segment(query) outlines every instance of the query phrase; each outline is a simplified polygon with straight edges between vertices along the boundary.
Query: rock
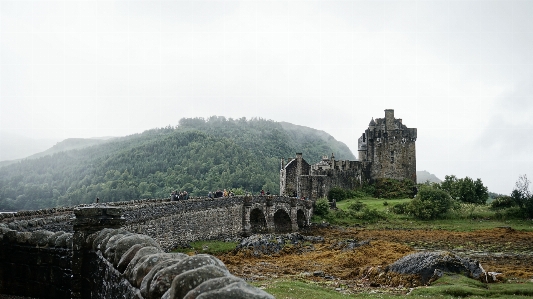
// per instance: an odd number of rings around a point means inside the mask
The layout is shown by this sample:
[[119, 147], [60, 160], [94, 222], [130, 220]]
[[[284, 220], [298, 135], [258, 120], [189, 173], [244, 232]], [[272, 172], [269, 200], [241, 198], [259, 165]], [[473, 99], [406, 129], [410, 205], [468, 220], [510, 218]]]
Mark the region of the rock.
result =
[[70, 246], [72, 246], [72, 233], [65, 233], [60, 235], [59, 235], [56, 240], [54, 246], [60, 248], [66, 248]]
[[185, 295], [184, 299], [195, 299], [202, 294], [208, 292], [216, 290], [223, 288], [232, 283], [237, 282], [243, 281], [242, 279], [232, 275], [228, 275], [222, 277], [210, 279], [202, 283], [195, 288], [191, 290]]
[[175, 277], [187, 271], [207, 265], [214, 265], [226, 271], [228, 270], [223, 263], [218, 259], [212, 256], [204, 254], [200, 254], [188, 257], [176, 264], [165, 268], [156, 273], [152, 280], [150, 286], [148, 298], [160, 298], [170, 287]]
[[162, 269], [177, 263], [184, 259], [188, 257], [186, 254], [173, 253], [176, 255], [176, 258], [172, 258], [168, 260], [163, 261], [152, 267], [152, 268], [145, 276], [142, 281], [140, 285], [140, 289], [141, 293], [144, 297], [148, 297], [149, 288], [153, 278], [156, 274], [158, 272]]
[[109, 228], [106, 228], [92, 235], [95, 235], [94, 240], [92, 244], [92, 247], [93, 251], [98, 251], [101, 243], [104, 239], [108, 237], [111, 232], [116, 231], [113, 229]]
[[229, 271], [213, 265], [207, 265], [199, 268], [193, 269], [182, 273], [174, 278], [172, 282], [169, 294], [169, 299], [182, 299], [187, 293], [201, 284], [211, 279], [216, 278], [223, 277], [229, 275]]
[[117, 270], [119, 270], [119, 272], [124, 273], [124, 272], [128, 265], [135, 256], [138, 251], [144, 247], [140, 244], [135, 244], [127, 251], [123, 254], [120, 260], [117, 265]]
[[427, 284], [439, 277], [439, 273], [459, 273], [478, 280], [487, 281], [487, 277], [486, 273], [477, 260], [473, 260], [468, 258], [464, 258], [447, 251], [436, 251], [432, 252], [420, 252], [408, 255], [398, 260], [389, 266], [387, 270], [401, 274], [414, 274], [420, 276], [420, 282], [423, 284]]
[[116, 268], [124, 253], [126, 252], [134, 245], [148, 246], [159, 247], [159, 244], [155, 240], [148, 236], [139, 234], [132, 234], [122, 238], [117, 241], [115, 246], [114, 253], [113, 263]]
[[134, 271], [136, 266], [141, 263], [145, 260], [147, 256], [158, 253], [162, 252], [161, 248], [150, 246], [148, 247], [144, 247], [138, 250], [134, 257], [130, 262], [126, 268], [124, 272], [124, 277], [130, 281], [130, 282], [133, 281], [133, 277]]
[[277, 253], [283, 249], [286, 244], [291, 244], [297, 246], [295, 247], [302, 246], [306, 242], [311, 242], [315, 243], [324, 241], [324, 237], [312, 237], [304, 236], [298, 233], [290, 233], [288, 234], [276, 235], [272, 234], [260, 235], [253, 235], [242, 240], [240, 244], [236, 248], [236, 250], [251, 250], [255, 256], [259, 256], [265, 254], [273, 254]]
[[115, 255], [116, 244], [118, 241], [126, 236], [126, 234], [117, 234], [110, 237], [105, 245], [106, 246], [101, 246], [101, 250], [103, 254], [103, 255], [109, 262], [113, 263]]
[[54, 234], [53, 232], [43, 230], [33, 231], [31, 238], [28, 241], [29, 244], [35, 246], [44, 246], [48, 244], [48, 238]]
[[140, 287], [142, 282], [144, 278], [150, 271], [154, 266], [163, 261], [175, 258], [176, 256], [179, 260], [179, 256], [173, 253], [159, 253], [153, 254], [148, 256], [143, 262], [138, 264], [133, 271], [132, 280], [130, 281], [132, 285], [136, 287]]
[[269, 294], [264, 291], [254, 287], [244, 282], [235, 282], [223, 288], [204, 293], [198, 296], [197, 299], [274, 299], [274, 296]]
[[53, 247], [55, 247], [56, 242], [59, 236], [63, 235], [66, 232], [62, 231], [58, 231], [52, 235], [47, 239], [48, 246]]

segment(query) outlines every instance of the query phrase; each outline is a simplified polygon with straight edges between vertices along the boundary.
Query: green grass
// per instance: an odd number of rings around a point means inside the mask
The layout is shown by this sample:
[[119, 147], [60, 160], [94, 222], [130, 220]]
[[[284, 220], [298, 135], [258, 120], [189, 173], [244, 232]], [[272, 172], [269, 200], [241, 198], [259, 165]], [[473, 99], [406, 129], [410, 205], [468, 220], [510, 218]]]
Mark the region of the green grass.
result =
[[190, 243], [190, 247], [184, 248], [178, 248], [172, 251], [174, 252], [189, 253], [198, 253], [215, 254], [219, 254], [229, 252], [235, 249], [238, 243], [234, 242], [212, 241], [197, 241]]
[[418, 220], [408, 215], [400, 215], [390, 212], [390, 208], [396, 204], [409, 202], [412, 199], [381, 199], [366, 197], [364, 198], [349, 199], [337, 202], [337, 208], [343, 211], [348, 211], [351, 204], [357, 201], [361, 202], [369, 209], [374, 209], [384, 214], [387, 219], [379, 219], [372, 221], [350, 217], [348, 215], [332, 211], [329, 216], [324, 219], [319, 217], [314, 217], [313, 222], [327, 221], [333, 224], [350, 226], [355, 225], [361, 225], [371, 229], [399, 228], [410, 229], [425, 229], [459, 231], [471, 231], [483, 229], [490, 229], [498, 227], [511, 227], [516, 230], [533, 231], [533, 220], [511, 219], [500, 219], [495, 211], [489, 209], [488, 205], [481, 205], [463, 204], [457, 209], [445, 215], [444, 219], [430, 220], [426, 221], [422, 220]]
[[531, 298], [533, 295], [533, 282], [509, 283], [501, 283], [485, 284], [475, 280], [459, 275], [446, 275], [429, 286], [416, 288], [406, 296], [407, 290], [403, 290], [402, 294], [392, 293], [388, 293], [387, 289], [366, 289], [356, 293], [345, 286], [334, 286], [332, 281], [330, 285], [324, 284], [319, 284], [315, 282], [298, 280], [280, 280], [255, 282], [251, 283], [280, 299], [297, 299], [301, 298], [310, 299], [364, 298], [398, 298], [402, 297], [417, 298], [469, 298], [473, 299], [484, 298]]
[[414, 298], [420, 297], [445, 298], [531, 298], [533, 295], [533, 283], [529, 282], [515, 283], [500, 283], [484, 284], [480, 282], [461, 275], [447, 275], [436, 281], [430, 287], [420, 287], [413, 290], [411, 294]]

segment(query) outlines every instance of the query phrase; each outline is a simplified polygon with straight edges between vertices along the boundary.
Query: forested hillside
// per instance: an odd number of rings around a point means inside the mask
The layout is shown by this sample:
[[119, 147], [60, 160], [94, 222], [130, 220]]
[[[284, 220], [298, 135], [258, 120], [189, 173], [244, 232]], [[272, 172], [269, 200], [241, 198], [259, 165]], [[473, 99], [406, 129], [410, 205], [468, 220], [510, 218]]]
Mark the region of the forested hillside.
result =
[[280, 158], [294, 157], [295, 152], [302, 152], [309, 163], [317, 162], [322, 156], [334, 153], [337, 159], [355, 159], [348, 147], [324, 132], [300, 126], [260, 119], [227, 119], [223, 117], [182, 119], [177, 127], [169, 127], [149, 130], [142, 133], [114, 139], [85, 148], [63, 151], [35, 159], [28, 159], [0, 168], [0, 210], [34, 209], [94, 202], [96, 196], [105, 202], [149, 198], [167, 198], [172, 190], [187, 190], [192, 196], [200, 196], [217, 189], [241, 189], [255, 193], [262, 189], [279, 192], [279, 178]]

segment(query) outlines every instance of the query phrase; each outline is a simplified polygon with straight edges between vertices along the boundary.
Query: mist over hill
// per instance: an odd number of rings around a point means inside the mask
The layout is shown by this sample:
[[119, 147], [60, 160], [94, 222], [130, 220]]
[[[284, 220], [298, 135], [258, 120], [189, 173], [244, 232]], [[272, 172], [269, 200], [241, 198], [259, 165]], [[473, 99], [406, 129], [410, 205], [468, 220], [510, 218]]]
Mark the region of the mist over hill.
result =
[[439, 183], [443, 181], [437, 177], [433, 174], [432, 174], [425, 170], [422, 171], [418, 171], [416, 172], [417, 176], [417, 183], [422, 184], [422, 183], [426, 183], [427, 181], [435, 183]]
[[228, 119], [216, 116], [207, 119], [199, 118], [182, 118], [177, 127], [157, 128], [133, 135], [105, 140], [69, 139], [59, 143], [50, 149], [34, 156], [0, 168], [0, 210], [34, 209], [93, 202], [97, 196], [103, 202], [129, 200], [143, 198], [166, 198], [172, 190], [187, 190], [192, 196], [200, 196], [217, 189], [240, 189], [255, 193], [262, 189], [269, 190], [273, 193], [279, 192], [279, 177], [280, 159], [294, 157], [296, 152], [302, 152], [309, 163], [315, 163], [324, 155], [335, 154], [336, 159], [356, 159], [348, 147], [325, 132], [301, 126], [261, 119]]

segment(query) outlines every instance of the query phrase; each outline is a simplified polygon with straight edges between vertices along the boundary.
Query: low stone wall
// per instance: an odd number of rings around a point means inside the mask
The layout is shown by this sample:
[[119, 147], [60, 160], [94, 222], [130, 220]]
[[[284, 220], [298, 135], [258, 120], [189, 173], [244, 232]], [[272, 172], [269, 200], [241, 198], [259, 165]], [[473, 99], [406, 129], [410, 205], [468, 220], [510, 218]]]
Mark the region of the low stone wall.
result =
[[231, 275], [223, 263], [213, 256], [202, 254], [191, 256], [179, 253], [165, 253], [154, 240], [144, 235], [131, 233], [123, 229], [106, 229], [87, 236], [83, 246], [86, 250], [83, 263], [82, 272], [84, 277], [82, 280], [83, 290], [81, 298], [163, 298], [167, 299], [217, 298], [221, 299], [230, 298], [271, 299], [275, 298], [267, 293], [248, 284], [240, 278]]
[[128, 205], [122, 207], [126, 221], [124, 228], [130, 231], [147, 235], [159, 241], [162, 248], [167, 250], [199, 240], [221, 240], [237, 238], [242, 232], [243, 198], [233, 197], [233, 198], [194, 200], [171, 202], [143, 203], [135, 205]]
[[0, 225], [0, 294], [7, 294], [40, 298], [70, 298], [71, 292], [71, 277], [72, 237], [71, 233], [43, 231], [21, 232], [10, 229], [5, 225]]

